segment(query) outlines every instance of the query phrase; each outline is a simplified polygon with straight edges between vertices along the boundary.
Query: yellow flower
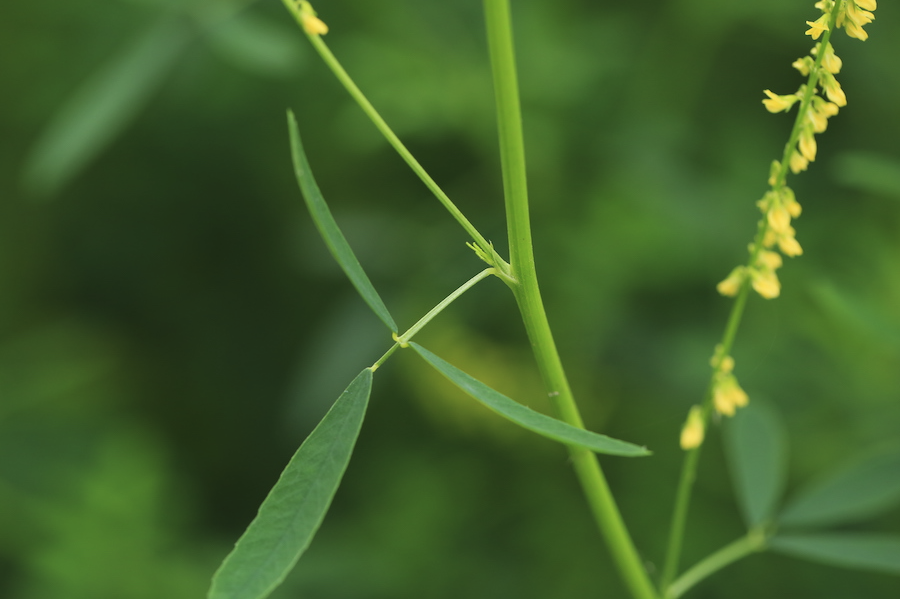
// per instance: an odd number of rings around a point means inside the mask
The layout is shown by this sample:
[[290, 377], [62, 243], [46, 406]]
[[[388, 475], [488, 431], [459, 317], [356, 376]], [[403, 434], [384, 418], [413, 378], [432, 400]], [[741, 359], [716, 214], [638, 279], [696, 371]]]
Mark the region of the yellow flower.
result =
[[842, 61], [835, 53], [832, 45], [829, 42], [826, 46], [822, 64], [830, 73], [835, 74], [839, 73], [842, 66]]
[[681, 432], [680, 441], [681, 448], [686, 451], [700, 446], [703, 442], [705, 435], [705, 428], [702, 415], [702, 407], [695, 405], [690, 410], [686, 421]]
[[770, 166], [770, 170], [768, 182], [769, 185], [774, 187], [777, 182], [777, 178], [780, 172], [781, 164], [779, 160], [774, 160]]
[[328, 33], [328, 27], [322, 20], [315, 16], [310, 14], [304, 14], [302, 18], [302, 25], [307, 34], [312, 35], [323, 35]]
[[799, 71], [803, 76], [808, 76], [811, 66], [814, 64], [811, 58], [806, 56], [798, 59], [792, 63], [792, 67]]
[[773, 270], [766, 268], [761, 269], [757, 268], [751, 270], [751, 283], [754, 289], [761, 296], [766, 299], [774, 299], [780, 295], [781, 286], [777, 276]]
[[759, 264], [771, 270], [779, 268], [784, 264], [780, 254], [776, 252], [766, 250], [762, 250], [759, 255], [757, 260]]
[[776, 206], [769, 210], [767, 214], [767, 220], [771, 229], [777, 233], [781, 234], [787, 231], [790, 227], [791, 216], [787, 209], [782, 206]]
[[843, 26], [848, 36], [859, 39], [864, 42], [868, 37], [867, 32], [859, 25], [851, 21], [849, 21]]
[[781, 96], [775, 94], [769, 90], [764, 90], [764, 92], [769, 98], [762, 100], [762, 101], [768, 111], [774, 113], [790, 110], [791, 106], [799, 99], [795, 95]]
[[796, 174], [807, 169], [808, 164], [808, 160], [805, 158], [798, 151], [794, 151], [791, 156], [789, 165], [792, 172]]
[[746, 272], [745, 267], [739, 266], [732, 270], [728, 277], [717, 285], [717, 290], [721, 295], [733, 297], [737, 295], [746, 278]]
[[827, 128], [827, 116], [818, 111], [811, 105], [807, 112], [807, 118], [811, 124], [815, 133], [823, 133]]
[[811, 28], [804, 33], [811, 36], [814, 39], [818, 39], [822, 33], [829, 30], [828, 25], [828, 15], [823, 15], [814, 22], [807, 21], [806, 23]]
[[803, 251], [802, 248], [795, 238], [795, 232], [793, 228], [789, 228], [789, 234], [783, 235], [778, 238], [778, 242], [779, 248], [784, 255], [791, 257], [802, 255]]
[[723, 356], [722, 353], [724, 348], [721, 344], [717, 344], [713, 355], [710, 360], [710, 366], [712, 367], [721, 373], [726, 374], [730, 373], [734, 368], [734, 359], [730, 356]]
[[713, 395], [713, 403], [717, 412], [723, 415], [730, 416], [734, 415], [736, 408], [746, 406], [749, 401], [749, 398], [745, 391], [740, 387], [736, 379], [733, 375], [730, 374], [719, 377], [715, 384]]
[[876, 10], [877, 6], [876, 0], [855, 0], [855, 4], [859, 7], [868, 11], [872, 11]]
[[817, 145], [812, 131], [805, 129], [800, 133], [799, 144], [799, 149], [804, 158], [811, 162], [815, 160], [817, 149]]
[[308, 1], [303, 0], [298, 3], [302, 25], [305, 32], [309, 35], [325, 35], [329, 30], [327, 25], [320, 19], [316, 16], [316, 12]]
[[797, 201], [794, 193], [791, 188], [784, 186], [779, 192], [779, 196], [783, 205], [793, 219], [800, 216], [802, 211], [802, 207]]

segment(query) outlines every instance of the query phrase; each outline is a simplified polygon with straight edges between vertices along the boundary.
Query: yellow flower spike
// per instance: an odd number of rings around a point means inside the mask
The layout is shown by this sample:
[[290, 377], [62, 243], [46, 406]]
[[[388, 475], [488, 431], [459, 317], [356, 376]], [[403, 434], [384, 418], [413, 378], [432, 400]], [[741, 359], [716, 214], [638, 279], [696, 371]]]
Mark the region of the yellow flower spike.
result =
[[767, 212], [767, 220], [771, 229], [778, 234], [784, 234], [790, 227], [791, 215], [784, 206], [775, 206]]
[[774, 299], [780, 295], [781, 286], [777, 276], [773, 270], [767, 268], [761, 269], [751, 269], [751, 283], [754, 290], [762, 297], [766, 299]]
[[680, 446], [685, 451], [693, 449], [700, 446], [703, 442], [705, 435], [705, 428], [702, 415], [702, 408], [694, 404], [690, 410], [686, 421], [682, 429], [680, 439]]
[[808, 160], [805, 158], [798, 151], [794, 151], [791, 156], [789, 164], [791, 171], [795, 174], [806, 170], [808, 165]]
[[798, 147], [804, 158], [810, 162], [814, 161], [817, 153], [817, 146], [812, 130], [804, 129], [800, 135]]
[[805, 32], [806, 35], [810, 35], [814, 40], [819, 38], [822, 34], [824, 32], [829, 30], [828, 25], [828, 16], [823, 14], [820, 18], [813, 22], [807, 21], [806, 24], [810, 26], [810, 29]]
[[722, 295], [731, 297], [736, 296], [744, 282], [747, 275], [745, 267], [739, 266], [732, 270], [728, 277], [717, 285], [716, 290]]
[[769, 90], [764, 90], [764, 92], [769, 98], [762, 100], [762, 101], [768, 111], [774, 113], [784, 111], [788, 111], [798, 99], [795, 95], [781, 96], [775, 94]]

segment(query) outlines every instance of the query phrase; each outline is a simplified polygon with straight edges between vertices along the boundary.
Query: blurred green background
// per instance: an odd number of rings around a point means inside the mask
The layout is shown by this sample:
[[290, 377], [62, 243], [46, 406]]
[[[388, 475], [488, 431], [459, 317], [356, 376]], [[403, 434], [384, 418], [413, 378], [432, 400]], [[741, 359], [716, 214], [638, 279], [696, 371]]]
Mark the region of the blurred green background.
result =
[[[483, 266], [465, 246], [466, 237], [377, 133], [317, 58], [278, 0], [35, 0], [0, 4], [0, 597], [14, 599], [177, 599], [204, 596], [211, 574], [244, 528], [294, 450], [351, 378], [388, 348], [391, 340], [328, 256], [304, 209], [290, 166], [284, 109], [294, 109], [317, 179], [352, 244], [403, 328]], [[793, 117], [764, 111], [762, 89], [791, 94], [801, 81], [789, 64], [810, 50], [804, 22], [817, 16], [811, 0], [649, 0], [645, 2], [517, 0], [513, 2], [539, 271], [552, 325], [590, 428], [651, 447], [654, 458], [603, 460], [626, 519], [651, 569], [660, 565], [681, 455], [676, 442], [687, 408], [700, 399], [729, 305], [713, 288], [747, 254], [771, 160], [779, 156]], [[319, 535], [278, 598], [625, 597], [560, 447], [505, 425], [453, 392], [413, 356], [401, 354], [378, 372], [370, 412], [347, 476]], [[848, 104], [819, 138], [819, 159], [791, 183], [805, 212], [795, 225], [806, 254], [782, 268], [783, 296], [774, 302], [752, 297], [735, 351], [737, 374], [753, 400], [776, 404], [791, 436], [790, 492], [860, 453], [897, 445], [900, 431], [900, 7], [882, 1], [865, 43], [835, 34]], [[320, 0], [314, 5], [331, 29], [326, 41], [401, 138], [481, 231], [505, 253], [501, 182], [481, 9], [478, 0]], [[494, 279], [467, 294], [419, 337], [424, 345], [515, 398], [541, 408], [540, 389], [511, 295]], [[707, 580], [691, 597], [896, 598], [900, 580], [883, 574], [846, 571], [763, 553]], [[684, 561], [687, 566], [743, 532], [718, 434], [712, 432], [696, 491]], [[851, 529], [900, 532], [900, 509]]]

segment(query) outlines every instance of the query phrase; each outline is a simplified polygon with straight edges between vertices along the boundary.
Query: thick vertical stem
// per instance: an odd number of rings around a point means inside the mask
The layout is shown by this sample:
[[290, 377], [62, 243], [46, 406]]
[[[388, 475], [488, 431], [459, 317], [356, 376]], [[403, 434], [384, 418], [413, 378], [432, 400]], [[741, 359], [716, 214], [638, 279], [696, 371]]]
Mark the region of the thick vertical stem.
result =
[[[509, 0], [485, 0], [484, 5], [496, 99], [512, 273], [516, 282], [512, 285], [544, 384], [560, 418], [572, 425], [583, 427], [582, 420], [570, 389], [548, 322], [538, 286], [531, 242], [522, 123], [514, 56]], [[656, 599], [656, 593], [622, 519], [595, 454], [582, 449], [570, 448], [570, 455], [588, 503], [624, 580], [635, 599]]]

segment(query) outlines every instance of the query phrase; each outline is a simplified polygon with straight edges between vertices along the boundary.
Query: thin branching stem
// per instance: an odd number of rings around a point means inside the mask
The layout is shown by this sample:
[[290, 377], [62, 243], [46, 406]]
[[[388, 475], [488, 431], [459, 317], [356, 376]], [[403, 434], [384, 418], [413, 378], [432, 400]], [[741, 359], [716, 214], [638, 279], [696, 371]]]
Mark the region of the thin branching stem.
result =
[[308, 32], [303, 26], [302, 6], [292, 0], [283, 0], [284, 4], [304, 30], [313, 46], [341, 83], [391, 145], [453, 217], [466, 231], [480, 248], [490, 256], [496, 256], [491, 245], [457, 207], [409, 151], [376, 110], [351, 78], [325, 43], [321, 35]]

